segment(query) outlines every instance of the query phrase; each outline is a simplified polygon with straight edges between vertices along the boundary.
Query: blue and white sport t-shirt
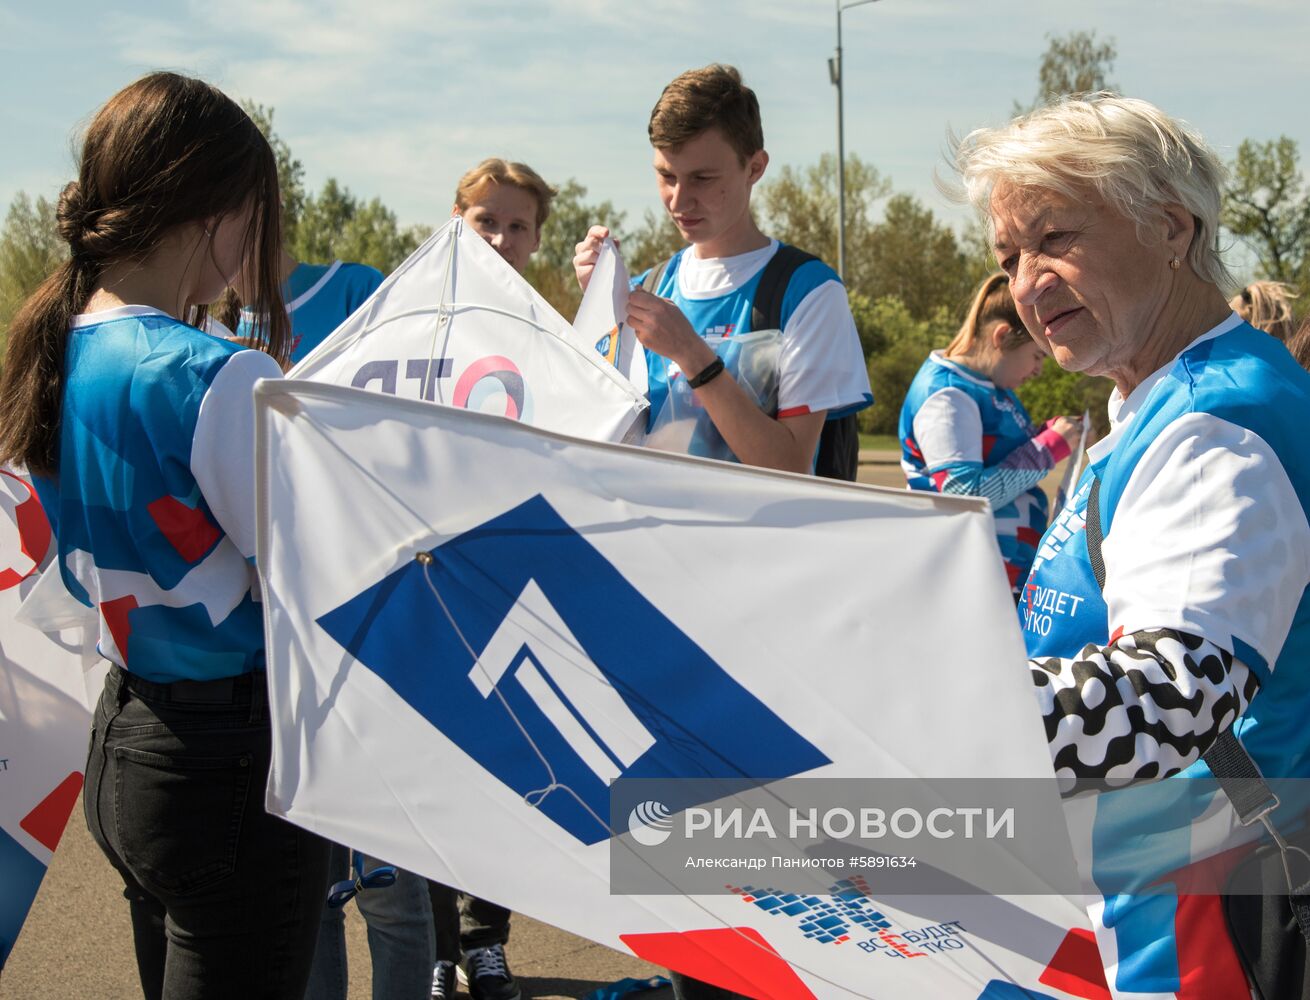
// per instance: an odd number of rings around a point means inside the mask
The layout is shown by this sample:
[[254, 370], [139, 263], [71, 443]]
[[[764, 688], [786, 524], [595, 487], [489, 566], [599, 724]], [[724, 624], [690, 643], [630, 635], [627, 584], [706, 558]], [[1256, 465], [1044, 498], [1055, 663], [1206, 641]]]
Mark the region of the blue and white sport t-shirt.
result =
[[1071, 450], [1062, 436], [1051, 428], [1034, 428], [1022, 403], [1012, 391], [1000, 389], [989, 379], [935, 350], [925, 362], [911, 384], [898, 421], [903, 467], [910, 489], [986, 497], [991, 504], [997, 528], [998, 542], [1011, 588], [1017, 594], [1031, 566], [1048, 519], [1048, 500], [1039, 482]]
[[[298, 362], [306, 356], [371, 296], [384, 280], [382, 273], [368, 265], [336, 261], [329, 265], [299, 263], [288, 277], [282, 290], [292, 330], [291, 362]], [[243, 310], [236, 336], [246, 337], [251, 334], [253, 317], [249, 310]]]
[[[1068, 504], [1045, 534], [1019, 606], [1029, 656], [1075, 658], [1088, 646], [1105, 647], [1122, 636], [1164, 628], [1214, 643], [1259, 677], [1260, 688], [1233, 728], [1266, 778], [1310, 778], [1310, 519], [1310, 379], [1280, 343], [1232, 315], [1123, 398], [1116, 392], [1109, 401], [1113, 432], [1088, 450], [1089, 466]], [[1090, 911], [1115, 996], [1203, 1000], [1247, 995], [1245, 980], [1227, 935], [1218, 896], [1187, 889], [1198, 864], [1250, 839], [1228, 814], [1212, 810], [1213, 789], [1190, 779], [1210, 776], [1200, 760], [1169, 778], [1098, 796], [1089, 842], [1091, 878], [1106, 894]], [[1089, 561], [1085, 523], [1092, 477], [1098, 478], [1106, 586], [1102, 594]], [[1087, 739], [1079, 753], [1105, 755], [1116, 732], [1108, 722], [1076, 719]], [[1121, 781], [1140, 776], [1130, 740], [1120, 740], [1109, 774]], [[1187, 762], [1162, 740], [1155, 767], [1166, 772]], [[1276, 810], [1275, 822], [1297, 822], [1297, 808]], [[1142, 660], [1143, 681], [1154, 684], [1152, 661]], [[1161, 705], [1166, 714], [1190, 711], [1188, 704]], [[1137, 889], [1122, 891], [1126, 873]]]
[[[782, 333], [778, 364], [778, 397], [776, 417], [783, 418], [826, 410], [830, 418], [858, 411], [873, 403], [867, 369], [845, 289], [834, 271], [819, 260], [809, 260], [794, 271], [782, 300], [781, 315]], [[728, 258], [698, 258], [690, 246], [676, 253], [669, 262], [655, 293], [676, 303], [702, 338], [727, 338], [751, 332], [752, 306], [764, 267], [777, 251], [779, 243], [774, 239], [764, 248]], [[669, 379], [684, 376], [674, 363], [648, 350], [647, 357], [651, 407], [648, 420], [653, 426], [668, 394]], [[639, 286], [643, 276], [636, 277], [634, 286]]]
[[254, 595], [254, 424], [253, 387], [256, 379], [282, 376], [276, 361], [261, 352], [244, 350], [147, 307], [130, 306], [74, 317], [66, 353], [58, 480], [39, 478], [35, 483], [56, 534], [62, 578], [74, 598], [98, 611], [100, 654], [131, 672], [157, 682], [222, 678], [262, 668], [264, 661], [263, 615]]

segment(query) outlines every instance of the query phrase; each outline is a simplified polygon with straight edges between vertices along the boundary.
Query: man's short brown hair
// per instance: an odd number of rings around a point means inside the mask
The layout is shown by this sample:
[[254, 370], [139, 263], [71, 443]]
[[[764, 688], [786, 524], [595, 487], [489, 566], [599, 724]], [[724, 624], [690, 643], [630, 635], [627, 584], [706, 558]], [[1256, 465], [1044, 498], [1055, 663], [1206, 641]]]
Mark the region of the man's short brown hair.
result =
[[647, 135], [655, 149], [672, 149], [680, 146], [711, 128], [718, 128], [743, 162], [764, 147], [759, 105], [755, 93], [743, 84], [740, 73], [735, 67], [713, 63], [703, 68], [684, 72], [665, 87], [650, 116]]
[[538, 174], [525, 164], [489, 157], [467, 172], [457, 184], [455, 203], [461, 213], [477, 203], [488, 185], [507, 184], [524, 190], [535, 197], [537, 204], [536, 223], [539, 230], [550, 215], [552, 201], [557, 191]]

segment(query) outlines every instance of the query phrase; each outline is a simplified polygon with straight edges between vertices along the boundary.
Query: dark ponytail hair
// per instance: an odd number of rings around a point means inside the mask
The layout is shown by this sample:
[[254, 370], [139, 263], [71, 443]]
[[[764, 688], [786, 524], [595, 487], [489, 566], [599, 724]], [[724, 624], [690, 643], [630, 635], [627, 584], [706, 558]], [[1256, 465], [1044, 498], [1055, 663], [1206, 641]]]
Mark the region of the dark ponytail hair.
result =
[[[250, 204], [254, 209], [245, 239], [243, 282], [262, 306], [256, 338], [280, 363], [287, 359], [290, 335], [279, 286], [280, 245], [279, 198], [275, 158], [266, 140], [242, 109], [217, 89], [201, 81], [171, 73], [151, 73], [113, 96], [94, 118], [85, 136], [78, 179], [63, 188], [56, 211], [59, 234], [69, 245], [70, 255], [23, 304], [10, 326], [5, 365], [0, 377], [0, 461], [23, 463], [33, 474], [57, 474], [65, 354], [71, 319], [82, 310], [104, 270], [112, 263], [145, 260], [169, 231], [179, 225], [226, 216]], [[202, 304], [182, 318], [199, 325], [208, 311]]]
[[1011, 329], [1002, 342], [1001, 351], [1009, 351], [1032, 342], [1018, 313], [1010, 291], [1008, 275], [998, 271], [988, 276], [977, 291], [961, 328], [946, 349], [946, 356], [956, 356], [970, 353], [975, 347], [978, 339], [989, 325], [1003, 321]]

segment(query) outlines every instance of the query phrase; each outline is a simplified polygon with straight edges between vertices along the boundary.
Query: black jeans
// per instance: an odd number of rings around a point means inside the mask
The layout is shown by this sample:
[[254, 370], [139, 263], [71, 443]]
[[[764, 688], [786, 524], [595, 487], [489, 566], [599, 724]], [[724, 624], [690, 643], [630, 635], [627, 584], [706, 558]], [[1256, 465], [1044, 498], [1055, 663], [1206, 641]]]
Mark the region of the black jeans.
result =
[[428, 879], [428, 887], [434, 926], [437, 959], [458, 962], [463, 954], [475, 949], [496, 944], [505, 945], [509, 938], [511, 911], [497, 904], [463, 893], [459, 890]]
[[142, 680], [114, 666], [94, 715], [83, 802], [90, 833], [123, 878], [131, 912], [137, 962], [145, 1000], [206, 1000], [210, 998], [303, 998], [327, 879], [328, 842], [265, 812], [263, 802], [271, 753], [266, 678], [262, 672], [214, 681], [158, 684]]

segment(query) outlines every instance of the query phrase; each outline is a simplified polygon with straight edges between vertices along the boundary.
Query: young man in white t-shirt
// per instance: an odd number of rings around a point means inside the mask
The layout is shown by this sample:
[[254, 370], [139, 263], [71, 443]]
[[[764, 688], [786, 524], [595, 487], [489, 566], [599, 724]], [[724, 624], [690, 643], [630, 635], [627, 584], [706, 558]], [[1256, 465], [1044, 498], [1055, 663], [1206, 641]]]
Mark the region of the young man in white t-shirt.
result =
[[[722, 339], [749, 332], [760, 278], [781, 245], [761, 232], [750, 213], [750, 194], [768, 166], [757, 99], [733, 67], [714, 65], [681, 74], [665, 88], [651, 115], [648, 127], [661, 201], [689, 246], [673, 257], [664, 269], [654, 293], [635, 286], [629, 297], [627, 321], [647, 353], [653, 424], [667, 402], [672, 381], [683, 377], [735, 458], [747, 465], [811, 473], [825, 420], [859, 410], [872, 402], [865, 362], [844, 288], [836, 274], [818, 259], [808, 258], [791, 273], [781, 302], [776, 406], [768, 413], [726, 366], [706, 338]], [[594, 225], [576, 249], [574, 265], [579, 282], [585, 289], [608, 229]], [[679, 1000], [717, 1000], [734, 994], [674, 972], [674, 991]]]
[[[627, 321], [646, 350], [649, 363], [653, 420], [666, 400], [671, 380], [684, 377], [734, 456], [745, 464], [801, 472], [811, 472], [824, 420], [863, 408], [872, 402], [864, 359], [843, 286], [835, 273], [818, 259], [808, 259], [791, 274], [782, 302], [777, 406], [769, 413], [739, 383], [706, 340], [748, 332], [759, 276], [781, 245], [761, 232], [750, 213], [750, 194], [768, 166], [757, 99], [733, 67], [714, 65], [680, 75], [665, 88], [651, 115], [648, 128], [661, 200], [689, 246], [668, 262], [654, 294], [639, 287], [631, 291]], [[576, 249], [574, 265], [579, 282], [585, 289], [608, 229], [594, 225]]]

